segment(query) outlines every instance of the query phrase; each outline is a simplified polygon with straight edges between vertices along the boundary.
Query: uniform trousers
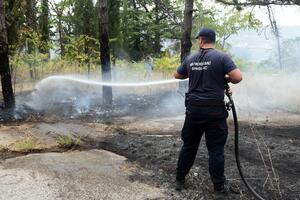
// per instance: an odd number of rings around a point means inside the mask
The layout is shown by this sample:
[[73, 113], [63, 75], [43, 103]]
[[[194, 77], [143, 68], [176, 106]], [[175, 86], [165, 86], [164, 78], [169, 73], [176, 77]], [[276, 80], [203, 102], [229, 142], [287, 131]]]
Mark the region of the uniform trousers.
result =
[[224, 165], [225, 161], [224, 154], [224, 147], [227, 139], [228, 133], [228, 128], [226, 120], [228, 116], [228, 113], [225, 106], [196, 106], [186, 104], [186, 115], [184, 125], [182, 129], [181, 138], [183, 142], [183, 145], [180, 152], [178, 162], [177, 164], [176, 177], [177, 180], [184, 180], [186, 176], [191, 168], [194, 162], [201, 139], [204, 133], [205, 134], [206, 146], [208, 150], [209, 158], [208, 162], [209, 166], [209, 173], [212, 181], [215, 187], [223, 185], [226, 179], [224, 173]]

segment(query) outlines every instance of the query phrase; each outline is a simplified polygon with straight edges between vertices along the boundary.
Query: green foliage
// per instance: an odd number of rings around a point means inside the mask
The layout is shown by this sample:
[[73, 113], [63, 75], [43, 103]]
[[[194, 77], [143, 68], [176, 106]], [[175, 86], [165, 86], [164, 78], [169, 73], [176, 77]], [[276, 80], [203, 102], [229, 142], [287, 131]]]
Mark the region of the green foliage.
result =
[[197, 2], [196, 5], [198, 9], [198, 14], [194, 22], [194, 28], [193, 34], [195, 35], [199, 28], [204, 27], [208, 27], [216, 30], [217, 34], [217, 47], [224, 50], [231, 48], [226, 42], [230, 36], [237, 34], [239, 30], [252, 29], [257, 30], [263, 24], [256, 18], [254, 14], [247, 11], [239, 11], [234, 8], [227, 9], [226, 7], [219, 8], [213, 7], [208, 9], [203, 7], [203, 3]]
[[94, 15], [97, 11], [93, 4], [93, 0], [72, 0], [74, 1], [73, 8], [73, 13], [70, 18], [71, 18], [73, 23], [74, 29], [74, 35], [77, 36], [85, 35], [91, 37], [97, 37], [97, 22], [98, 24], [97, 15]]
[[180, 28], [181, 8], [173, 1], [166, 0], [158, 1], [136, 1], [135, 4], [131, 1], [123, 0], [122, 2], [121, 17], [121, 48], [129, 54], [121, 54], [121, 57], [129, 58], [127, 59], [139, 60], [143, 59], [145, 56], [150, 54], [155, 55], [159, 55], [161, 48], [161, 42], [165, 39], [169, 39], [180, 38]]
[[0, 144], [0, 153], [6, 152], [8, 150], [7, 147], [4, 146]]
[[69, 148], [79, 146], [81, 142], [81, 138], [79, 137], [74, 137], [71, 135], [59, 135], [56, 139], [57, 144], [61, 147], [65, 148]]
[[11, 51], [17, 50], [17, 48], [19, 41], [19, 36], [20, 30], [24, 27], [25, 19], [25, 11], [24, 9], [20, 9], [20, 7], [24, 6], [24, 1], [17, 0], [15, 1], [11, 1], [5, 0], [4, 3], [5, 3], [6, 19], [7, 34], [8, 38], [8, 42], [12, 47], [16, 47], [15, 48], [11, 48]]
[[[65, 59], [60, 59], [60, 58], [48, 60], [49, 59], [42, 59], [47, 57], [47, 55], [38, 53], [34, 54], [39, 57], [33, 59], [36, 60], [35, 64], [30, 66], [28, 63], [28, 57], [33, 56], [29, 54], [23, 53], [19, 53], [11, 56], [10, 58], [10, 62], [12, 66], [13, 72], [13, 80], [17, 85], [17, 89], [26, 87], [26, 83], [32, 82], [29, 72], [30, 69], [34, 69], [35, 72], [38, 76], [35, 78], [41, 79], [51, 75], [62, 74], [76, 74], [74, 73], [86, 74], [87, 70], [87, 64], [83, 63], [80, 63], [75, 60]], [[95, 63], [90, 63], [90, 69], [91, 73], [96, 74], [100, 74], [99, 64]], [[22, 85], [24, 82], [24, 86]]]
[[259, 67], [260, 66], [254, 63], [248, 62], [243, 59], [239, 58], [234, 58], [234, 61], [235, 63], [241, 71], [245, 72], [246, 71], [253, 71], [258, 69]]
[[14, 146], [16, 150], [16, 151], [27, 152], [28, 152], [36, 148], [37, 146], [37, 145], [33, 139], [31, 138], [26, 138], [21, 140], [20, 140], [15, 143]]
[[[110, 38], [116, 39], [116, 38], [120, 37], [120, 24], [121, 18], [120, 20], [121, 14], [120, 12], [121, 0], [109, 0], [108, 3], [109, 19], [115, 19], [109, 21], [109, 34]], [[118, 40], [114, 40], [114, 42], [119, 40], [117, 39]]]
[[65, 56], [66, 59], [72, 61], [76, 60], [79, 63], [87, 63], [92, 62], [96, 63], [99, 59], [100, 58], [100, 54], [99, 49], [100, 49], [98, 40], [94, 38], [85, 35], [81, 35], [78, 37], [67, 37], [70, 43], [66, 45], [66, 49]]
[[[39, 20], [40, 26], [39, 30], [26, 25], [25, 11], [19, 8], [25, 3], [20, 0], [15, 0], [15, 5], [6, 0], [6, 6], [9, 11], [7, 18], [9, 31], [15, 41], [11, 43], [12, 49], [19, 50], [12, 52], [22, 57], [13, 61], [16, 65], [21, 60], [32, 68], [40, 64], [43, 59], [48, 59], [35, 51], [46, 52], [50, 49], [60, 51], [63, 59], [71, 62], [75, 62], [81, 65], [88, 63], [97, 64], [100, 60], [100, 46], [98, 41], [99, 23], [99, 3], [92, 0], [66, 0], [52, 1], [42, 0], [41, 4], [36, 4], [37, 10], [36, 16]], [[176, 62], [169, 56], [162, 56], [161, 45], [162, 41], [175, 40], [178, 42], [181, 37], [181, 27], [183, 16], [184, 1], [180, 0], [165, 0], [155, 1], [147, 0], [139, 1], [117, 0], [108, 0], [109, 18], [109, 24], [110, 46], [112, 55], [120, 59], [124, 58], [128, 60], [138, 61], [142, 60], [148, 55], [155, 57], [162, 57], [156, 61], [161, 69], [175, 68]], [[213, 7], [208, 8], [202, 1], [195, 1], [194, 26], [192, 38], [199, 28], [205, 26], [213, 28], [218, 32], [218, 39], [217, 46], [221, 49], [230, 49], [226, 42], [229, 37], [242, 29], [255, 29], [261, 25], [260, 21], [256, 19], [254, 15], [245, 11], [239, 11], [232, 9]], [[49, 8], [51, 15], [48, 20], [45, 16]], [[46, 36], [49, 32], [53, 34], [49, 41]], [[26, 50], [30, 55], [26, 56], [21, 54]], [[175, 49], [179, 54], [179, 46]], [[196, 44], [193, 48], [198, 48]], [[44, 24], [48, 22], [48, 26]], [[52, 27], [50, 32], [49, 27]]]
[[246, 72], [256, 72], [267, 73], [271, 73], [275, 71], [272, 68], [268, 67], [265, 66], [260, 63], [249, 62], [243, 59], [239, 58], [234, 58], [234, 61], [237, 66], [241, 71]]
[[167, 55], [163, 56], [154, 60], [155, 69], [157, 69], [163, 71], [163, 72], [172, 71], [176, 70], [177, 68], [180, 64], [180, 57], [179, 55], [173, 56], [172, 56]]
[[29, 68], [34, 68], [40, 65], [43, 61], [47, 59], [48, 55], [36, 52], [35, 52], [31, 54], [27, 53], [28, 54], [22, 54], [23, 56], [23, 60], [28, 64]]
[[227, 39], [231, 36], [238, 33], [239, 30], [252, 29], [256, 30], [254, 29], [260, 28], [262, 24], [259, 20], [254, 17], [252, 13], [248, 12], [237, 11], [233, 10], [228, 10], [228, 11], [224, 13], [222, 19], [223, 19], [220, 24], [217, 28], [219, 39], [220, 37], [222, 47], [225, 48], [225, 44]]
[[[49, 43], [50, 35], [50, 24], [49, 19], [50, 13], [48, 1], [50, 0], [41, 0], [41, 3], [38, 8], [39, 10], [40, 15], [39, 18], [39, 26], [41, 37], [41, 41], [44, 43]], [[39, 48], [40, 52], [45, 53], [49, 53], [50, 47], [48, 46], [43, 46], [43, 48]]]
[[30, 54], [28, 53], [21, 53], [15, 54], [9, 58], [11, 63], [15, 70], [21, 66], [25, 66], [29, 69], [32, 69], [40, 67], [45, 61], [46, 59], [47, 61], [48, 56], [47, 54], [37, 53], [39, 52], [34, 52]]

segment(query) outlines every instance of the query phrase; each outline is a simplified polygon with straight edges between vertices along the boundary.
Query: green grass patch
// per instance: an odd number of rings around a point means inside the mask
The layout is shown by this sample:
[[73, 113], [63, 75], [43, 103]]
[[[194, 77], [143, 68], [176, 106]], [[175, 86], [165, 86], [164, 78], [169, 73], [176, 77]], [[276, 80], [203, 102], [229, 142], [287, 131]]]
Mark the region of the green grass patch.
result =
[[71, 135], [59, 135], [56, 139], [56, 141], [59, 146], [60, 147], [67, 148], [76, 147], [74, 146], [79, 146], [81, 142], [81, 138], [79, 137], [75, 137]]
[[16, 152], [17, 151], [27, 152], [32, 150], [36, 148], [37, 146], [37, 145], [33, 139], [31, 138], [26, 138], [18, 141], [14, 144]]
[[0, 146], [0, 153], [6, 152], [8, 150], [5, 146], [1, 145]]

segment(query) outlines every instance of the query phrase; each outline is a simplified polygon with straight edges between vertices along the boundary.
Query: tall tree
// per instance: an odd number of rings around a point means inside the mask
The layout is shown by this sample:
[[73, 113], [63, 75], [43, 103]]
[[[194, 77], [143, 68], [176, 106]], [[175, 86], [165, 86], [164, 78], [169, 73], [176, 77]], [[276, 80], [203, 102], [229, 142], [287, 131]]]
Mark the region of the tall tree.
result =
[[192, 45], [191, 40], [192, 23], [193, 11], [193, 0], [185, 0], [184, 19], [182, 27], [182, 33], [183, 33], [181, 41], [181, 61], [182, 63], [185, 58], [185, 57], [189, 55], [191, 50]]
[[50, 28], [49, 23], [49, 7], [48, 0], [41, 0], [41, 12], [39, 26], [40, 24], [41, 35], [41, 39], [44, 44], [45, 45], [41, 45], [40, 52], [49, 55], [49, 49], [48, 45], [49, 39]]
[[123, 0], [121, 6], [120, 12], [121, 16], [121, 20], [120, 33], [122, 42], [120, 46], [126, 52], [130, 59], [137, 60], [148, 54], [152, 54], [159, 55], [161, 52], [161, 41], [164, 39], [180, 39], [181, 35], [180, 36], [181, 21], [182, 17], [181, 10], [182, 5], [181, 1], [167, 0]]
[[[27, 29], [29, 30], [27, 34], [28, 35], [26, 39], [26, 49], [28, 54], [33, 54], [35, 50], [35, 48], [31, 38], [33, 34], [37, 32], [37, 18], [36, 5], [36, 1], [34, 0], [26, 0], [25, 8], [25, 12]], [[31, 62], [30, 61], [28, 62], [30, 69], [29, 68], [31, 80], [36, 78], [36, 72], [34, 67], [33, 67]]]
[[[192, 23], [193, 11], [193, 7], [194, 1], [192, 0], [185, 0], [184, 19], [182, 26], [182, 31], [181, 48], [181, 64], [184, 60], [190, 53], [192, 45], [191, 39]], [[179, 85], [179, 90], [181, 90], [185, 91], [187, 86], [187, 83], [185, 82], [180, 82]]]
[[109, 0], [108, 3], [108, 9], [109, 19], [113, 19], [114, 20], [109, 20], [109, 31], [110, 43], [112, 51], [112, 56], [115, 57], [117, 56], [120, 43], [120, 8], [121, 4], [120, 0]]
[[8, 47], [7, 32], [5, 22], [5, 15], [4, 0], [0, 0], [0, 73], [1, 77], [2, 91], [4, 100], [4, 104], [5, 108], [12, 108], [15, 106], [15, 102], [14, 95], [12, 87], [11, 74], [9, 64], [9, 58], [8, 54], [9, 50]]
[[22, 26], [25, 22], [24, 11], [23, 9], [18, 9], [21, 7], [22, 3], [22, 1], [18, 0], [12, 0], [8, 1], [4, 1], [6, 2], [5, 12], [6, 10], [6, 27], [7, 31], [8, 43], [13, 47], [11, 48], [10, 49], [10, 53], [11, 52], [17, 49], [17, 46], [22, 46], [17, 43], [20, 43], [19, 38], [20, 40], [20, 30]]
[[58, 42], [60, 49], [60, 55], [62, 58], [65, 54], [66, 35], [67, 35], [66, 31], [68, 30], [68, 27], [63, 25], [65, 25], [65, 19], [67, 18], [65, 15], [67, 8], [69, 8], [71, 3], [73, 3], [67, 0], [62, 0], [59, 2], [57, 4], [55, 0], [51, 0], [53, 1], [49, 1], [50, 6], [53, 13], [52, 16], [54, 17], [54, 21], [56, 24], [56, 32], [58, 35]]
[[[110, 58], [109, 37], [109, 31], [108, 26], [109, 22], [108, 13], [108, 7], [107, 0], [100, 0], [100, 32], [99, 37], [100, 43], [101, 59], [102, 79], [103, 81], [107, 81], [110, 82], [111, 80], [111, 75]], [[103, 104], [106, 106], [111, 107], [112, 105], [112, 87], [107, 86], [103, 86]]]
[[90, 37], [96, 37], [96, 28], [94, 23], [96, 20], [94, 16], [94, 9], [93, 0], [75, 0], [74, 7], [74, 12], [73, 16], [74, 20], [74, 32], [75, 36], [86, 35]]
[[[159, 29], [155, 31], [154, 36], [154, 52], [157, 56], [160, 52], [161, 48], [161, 34], [162, 34], [160, 30], [161, 29]], [[159, 25], [161, 20], [159, 13], [160, 14], [159, 8], [160, 6], [160, 0], [155, 0], [154, 2], [155, 6], [154, 10], [155, 18], [154, 20], [155, 24]]]
[[269, 18], [273, 34], [274, 35], [276, 39], [276, 43], [278, 55], [278, 61], [280, 69], [283, 69], [282, 56], [282, 52], [281, 48], [280, 37], [279, 30], [277, 25], [276, 20], [271, 7], [269, 5], [267, 6], [268, 14]]
[[74, 32], [76, 37], [82, 37], [83, 34], [84, 36], [84, 52], [86, 56], [85, 63], [87, 64], [88, 70], [88, 76], [90, 73], [90, 59], [91, 49], [93, 45], [93, 44], [90, 39], [93, 37], [97, 38], [96, 37], [96, 27], [94, 23], [94, 9], [93, 0], [77, 0], [75, 1], [74, 10], [74, 15], [75, 21]]

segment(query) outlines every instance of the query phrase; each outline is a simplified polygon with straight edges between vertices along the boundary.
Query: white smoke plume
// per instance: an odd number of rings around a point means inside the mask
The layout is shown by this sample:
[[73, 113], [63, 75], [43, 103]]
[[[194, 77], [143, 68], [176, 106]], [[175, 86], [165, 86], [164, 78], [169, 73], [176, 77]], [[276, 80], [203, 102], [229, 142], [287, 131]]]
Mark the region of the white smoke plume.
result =
[[[262, 120], [283, 119], [292, 116], [300, 119], [300, 100], [299, 73], [291, 74], [262, 74], [249, 72], [243, 74], [244, 78], [242, 82], [236, 85], [231, 85], [233, 92], [233, 97], [241, 120]], [[106, 85], [109, 83], [105, 83], [95, 80], [89, 80], [85, 78], [75, 78], [71, 76], [52, 76], [41, 81], [36, 85], [36, 89], [22, 103], [34, 110], [38, 110], [56, 112], [79, 113], [84, 113], [97, 111], [97, 108], [101, 108], [102, 100], [102, 85]], [[149, 111], [155, 112], [157, 116], [165, 115], [169, 112], [173, 114], [184, 115], [184, 103], [183, 94], [177, 93], [178, 81], [174, 79], [160, 81], [140, 83], [112, 83], [113, 89], [114, 103], [119, 105], [115, 108], [125, 111], [132, 109], [134, 114], [145, 114]]]
[[234, 92], [233, 95], [241, 118], [246, 119], [250, 117], [255, 120], [264, 120], [262, 119], [270, 120], [274, 119], [278, 120], [293, 116], [293, 117], [300, 118], [300, 87], [299, 81], [300, 73], [289, 74], [285, 73], [271, 74], [264, 74], [249, 72], [244, 74], [244, 80], [240, 84], [232, 86]]

